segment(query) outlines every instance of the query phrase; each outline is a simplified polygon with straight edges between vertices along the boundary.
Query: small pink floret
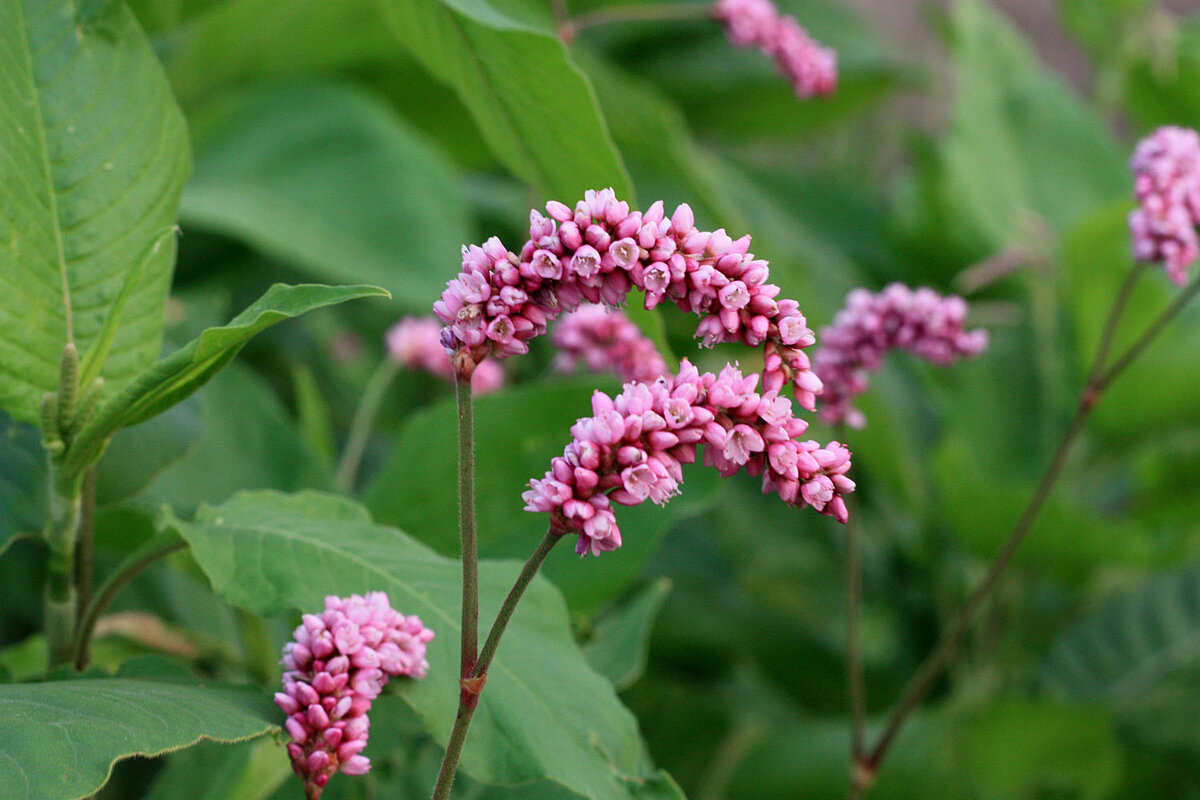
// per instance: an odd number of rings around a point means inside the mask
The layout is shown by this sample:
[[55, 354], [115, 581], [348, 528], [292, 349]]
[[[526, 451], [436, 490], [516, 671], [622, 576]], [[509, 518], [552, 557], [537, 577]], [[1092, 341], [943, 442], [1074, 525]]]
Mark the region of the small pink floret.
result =
[[730, 41], [741, 48], [755, 47], [774, 60], [780, 73], [790, 81], [796, 96], [803, 98], [832, 93], [837, 86], [837, 59], [835, 51], [820, 45], [812, 39], [793, 17], [781, 15], [771, 0], [718, 0], [713, 7], [713, 15], [725, 25]]
[[1137, 144], [1130, 163], [1134, 176], [1134, 193], [1139, 205], [1128, 217], [1135, 257], [1142, 261], [1162, 263], [1170, 279], [1178, 285], [1186, 283], [1189, 268], [1200, 256], [1200, 237], [1196, 234], [1200, 221], [1200, 135], [1195, 130], [1173, 126], [1163, 126]]

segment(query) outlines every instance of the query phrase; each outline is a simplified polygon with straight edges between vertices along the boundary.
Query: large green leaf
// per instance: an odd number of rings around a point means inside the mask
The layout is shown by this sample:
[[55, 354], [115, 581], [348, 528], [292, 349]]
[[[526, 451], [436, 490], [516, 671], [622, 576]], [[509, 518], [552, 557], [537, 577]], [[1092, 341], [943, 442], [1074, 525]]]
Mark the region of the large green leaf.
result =
[[30, 425], [13, 420], [0, 409], [0, 555], [17, 536], [39, 534], [45, 525], [47, 512], [48, 462], [39, 432]]
[[632, 201], [630, 183], [587, 79], [575, 65], [554, 32], [547, 7], [512, 0], [490, 4], [485, 0], [378, 0], [396, 36], [434, 76], [455, 89], [493, 152], [513, 173], [551, 197], [571, 204], [587, 190], [613, 186], [620, 197]]
[[66, 474], [76, 474], [95, 461], [112, 435], [121, 428], [147, 420], [185, 399], [214, 377], [254, 335], [282, 320], [298, 316], [314, 309], [364, 297], [388, 295], [385, 290], [370, 286], [334, 287], [315, 285], [289, 286], [276, 283], [261, 297], [225, 326], [210, 328], [183, 347], [149, 367], [121, 392], [104, 403], [90, 422], [80, 431], [66, 456]]
[[[455, 716], [458, 694], [459, 615], [461, 567], [396, 530], [372, 524], [366, 509], [342, 498], [311, 492], [288, 496], [268, 492], [242, 493], [220, 507], [202, 507], [193, 523], [173, 522], [193, 547], [195, 557], [210, 578], [217, 593], [233, 604], [259, 614], [274, 614], [289, 608], [316, 609], [325, 595], [385, 590], [398, 611], [417, 615], [437, 633], [429, 648], [430, 673], [423, 680], [393, 682], [436, 740], [445, 743]], [[591, 670], [572, 637], [562, 598], [546, 580], [533, 582], [513, 619], [492, 668], [463, 755], [463, 769], [481, 780], [507, 784], [550, 778], [587, 797], [608, 800], [634, 796], [649, 777], [642, 773], [645, 758], [634, 717], [619, 703], [610, 683]], [[480, 569], [481, 621], [490, 621], [520, 568], [515, 562], [484, 562]], [[552, 559], [572, 557], [566, 552], [552, 554]]]
[[[547, 515], [524, 511], [521, 495], [530, 479], [542, 476], [570, 439], [569, 427], [580, 417], [591, 415], [591, 394], [598, 388], [612, 393], [614, 380], [595, 376], [525, 386], [475, 399], [476, 507], [481, 555], [488, 557], [525, 558], [546, 530]], [[366, 503], [378, 520], [397, 526], [444, 554], [458, 555], [456, 416], [454, 398], [447, 398], [407, 419], [393, 446], [392, 454], [367, 491]], [[590, 615], [634, 580], [673, 523], [714, 503], [722, 482], [714, 470], [691, 464], [685, 471], [682, 494], [662, 508], [649, 503], [617, 510], [624, 545], [606, 557], [605, 568], [597, 570], [589, 559], [556, 559], [546, 566], [547, 574], [562, 588], [574, 613]], [[511, 422], [521, 419], [519, 432]]]
[[118, 677], [29, 684], [0, 685], [0, 715], [6, 722], [0, 729], [0, 763], [4, 763], [6, 799], [19, 800], [75, 799], [89, 797], [106, 782], [116, 761], [133, 756], [151, 756], [189, 746], [204, 739], [229, 742], [246, 740], [278, 729], [279, 716], [266, 694], [223, 686], [132, 677]]
[[944, 150], [948, 196], [954, 198], [962, 223], [972, 228], [993, 248], [1009, 244], [1020, 231], [1023, 215], [1033, 212], [1045, 220], [1059, 232], [1099, 203], [1128, 192], [1129, 181], [1124, 169], [1125, 156], [1110, 136], [1101, 119], [1084, 107], [1069, 89], [1042, 69], [1027, 44], [995, 10], [979, 0], [959, 0], [952, 10], [953, 58], [957, 82], [951, 131]]
[[56, 387], [61, 350], [72, 337], [83, 355], [86, 380], [102, 373], [111, 386], [121, 386], [159, 354], [165, 302], [174, 258], [173, 227], [179, 194], [189, 168], [185, 125], [155, 58], [131, 13], [121, 1], [80, 4], [66, 0], [0, 0], [0, 114], [5, 122], [0, 128], [0, 185], [5, 188], [0, 210], [0, 277], [5, 299], [0, 306], [0, 405], [16, 419], [36, 423], [41, 394]]
[[387, 288], [409, 308], [425, 310], [459, 268], [459, 248], [471, 237], [457, 177], [435, 148], [396, 116], [384, 103], [360, 91], [333, 84], [317, 83], [251, 89], [222, 97], [193, 119], [196, 144], [195, 172], [182, 201], [181, 214], [185, 227], [193, 225], [237, 237], [328, 282], [372, 283]]
[[585, 648], [585, 654], [593, 668], [610, 679], [617, 688], [622, 690], [633, 684], [645, 670], [650, 642], [650, 636], [658, 613], [671, 589], [671, 581], [666, 578], [659, 578], [613, 609], [598, 622], [594, 635]]

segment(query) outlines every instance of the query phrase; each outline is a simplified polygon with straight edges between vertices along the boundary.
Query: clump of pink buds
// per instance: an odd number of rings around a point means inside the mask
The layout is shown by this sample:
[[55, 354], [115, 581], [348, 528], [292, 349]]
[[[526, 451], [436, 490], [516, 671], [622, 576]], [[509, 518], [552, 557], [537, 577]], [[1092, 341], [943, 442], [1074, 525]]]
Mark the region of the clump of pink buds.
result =
[[1140, 206], [1129, 214], [1128, 222], [1132, 233], [1134, 255], [1138, 260], [1162, 263], [1172, 281], [1179, 285], [1186, 283], [1188, 269], [1200, 254], [1200, 241], [1196, 229], [1200, 222], [1200, 136], [1193, 129], [1164, 125], [1137, 144], [1130, 163], [1134, 176], [1134, 194]]
[[942, 296], [928, 288], [912, 289], [894, 282], [877, 295], [859, 288], [848, 295], [845, 308], [836, 315], [833, 324], [821, 331], [822, 345], [815, 357], [814, 364], [824, 384], [819, 415], [827, 423], [844, 423], [858, 429], [866, 423], [863, 414], [852, 405], [853, 398], [867, 390], [869, 373], [879, 368], [886, 353], [894, 349], [905, 350], [937, 365], [948, 365], [962, 357], [976, 356], [986, 348], [988, 341], [986, 330], [967, 331], [963, 328], [968, 309], [966, 302], [959, 296]]
[[739, 47], [755, 47], [774, 60], [778, 69], [791, 83], [796, 96], [802, 98], [829, 94], [835, 90], [837, 82], [837, 61], [836, 52], [820, 45], [812, 39], [793, 17], [781, 15], [771, 0], [717, 0], [712, 14], [725, 25], [730, 40]]
[[426, 645], [435, 635], [415, 616], [405, 616], [393, 610], [385, 592], [347, 597], [326, 596], [323, 614], [306, 614], [283, 653], [283, 691], [275, 694], [275, 702], [288, 716], [284, 726], [292, 740], [287, 747], [294, 771], [303, 779], [307, 800], [318, 800], [333, 773], [340, 771], [353, 776], [366, 773], [371, 763], [361, 752], [367, 744], [369, 727], [367, 712], [391, 676], [423, 677], [427, 670]]
[[644, 292], [646, 309], [665, 301], [703, 317], [695, 333], [707, 346], [719, 342], [739, 342], [763, 350], [765, 362], [762, 379], [763, 390], [779, 392], [790, 382], [795, 399], [811, 411], [821, 386], [803, 349], [816, 340], [795, 300], [777, 299], [781, 288], [768, 282], [768, 263], [749, 252], [750, 237], [732, 238], [722, 229], [710, 232], [696, 229], [691, 208], [681, 204], [669, 218], [658, 201], [644, 213], [632, 210], [609, 189], [588, 192], [574, 209], [555, 201], [546, 204], [547, 216], [531, 211], [529, 238], [518, 253], [509, 252], [495, 236], [481, 246], [464, 247], [462, 270], [434, 305], [435, 315], [447, 326], [440, 340], [464, 375], [490, 355], [500, 358], [528, 351], [527, 341], [546, 332], [549, 321], [587, 301], [616, 307], [634, 287]]
[[612, 372], [624, 381], [648, 382], [668, 372], [666, 363], [651, 340], [643, 334], [623, 311], [586, 303], [560, 320], [555, 327], [552, 338], [558, 352], [555, 358], [555, 368], [563, 372], [572, 372], [580, 365], [592, 373]]
[[622, 542], [612, 504], [633, 505], [649, 500], [662, 504], [679, 491], [683, 464], [695, 462], [700, 444], [704, 446], [704, 462], [728, 476], [742, 470], [762, 476], [763, 492], [775, 492], [790, 506], [810, 506], [845, 523], [848, 515], [843, 496], [853, 491], [854, 483], [846, 474], [850, 466], [850, 452], [838, 442], [822, 445], [800, 439], [808, 424], [793, 415], [791, 400], [774, 388], [758, 392], [759, 374], [743, 375], [735, 366], [726, 366], [719, 375], [700, 372], [684, 358], [678, 376], [661, 377], [651, 383], [628, 383], [615, 399], [597, 391], [593, 396], [591, 417], [581, 419], [570, 429], [574, 438], [543, 478], [532, 480], [523, 496], [527, 510], [550, 513], [552, 531], [578, 534], [576, 552], [583, 555], [615, 550]]

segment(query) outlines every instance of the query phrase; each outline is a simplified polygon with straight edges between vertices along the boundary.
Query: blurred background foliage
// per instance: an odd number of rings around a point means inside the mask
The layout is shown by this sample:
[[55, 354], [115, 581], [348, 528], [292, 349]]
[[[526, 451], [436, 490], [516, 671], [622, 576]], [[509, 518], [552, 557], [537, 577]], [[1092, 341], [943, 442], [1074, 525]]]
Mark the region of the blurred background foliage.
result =
[[[961, 0], [924, 7], [931, 47], [911, 49], [838, 0], [781, 0], [778, 5], [839, 54], [840, 88], [830, 99], [800, 102], [760, 55], [730, 47], [714, 22], [632, 23], [584, 30], [566, 47], [556, 37], [555, 9], [537, 0], [132, 0], [190, 123], [194, 153], [167, 332], [175, 345], [241, 307], [275, 280], [374, 283], [390, 289], [396, 301], [341, 307], [261, 335], [235, 365], [192, 401], [115, 439], [98, 475], [97, 553], [100, 573], [153, 536], [152, 514], [167, 500], [181, 517], [245, 488], [334, 488], [333, 469], [358, 398], [383, 355], [383, 334], [401, 313], [424, 313], [459, 266], [459, 246], [495, 235], [517, 248], [530, 207], [608, 185], [636, 204], [690, 202], [701, 226], [751, 234], [786, 297], [798, 298], [814, 329], [830, 321], [849, 289], [898, 281], [966, 294], [993, 344], [985, 356], [943, 372], [897, 356], [861, 400], [869, 425], [848, 434], [865, 537], [865, 647], [868, 708], [881, 718], [1009, 530], [1070, 417], [1108, 305], [1131, 263], [1124, 218], [1131, 205], [1126, 159], [1136, 138], [1158, 124], [1200, 125], [1200, 16], [1149, 0], [1060, 0], [1057, 24], [1090, 65], [1070, 83], [1042, 62], [1023, 32], [984, 0]], [[1200, 797], [1200, 411], [1195, 364], [1200, 347], [1200, 309], [1192, 307], [1105, 397], [1042, 518], [958, 659], [901, 738], [871, 797], [1122, 798]], [[839, 797], [846, 791], [848, 755], [842, 528], [760, 494], [755, 480], [694, 469], [669, 507], [623, 510], [624, 548], [593, 561], [556, 553], [546, 570], [567, 598], [577, 636], [637, 716], [652, 757], [697, 800]], [[545, 520], [521, 511], [520, 488], [562, 449], [593, 388], [618, 389], [614, 378], [553, 376], [548, 342], [537, 342], [530, 357], [505, 362], [511, 387], [478, 401], [480, 531], [484, 556], [524, 557]], [[222, 605], [185, 554], [142, 574], [121, 596], [95, 655], [103, 667], [146, 652], [166, 654], [224, 679], [272, 682], [293, 617], [263, 619]], [[388, 392], [355, 490], [376, 516], [451, 556], [457, 552], [452, 391], [435, 377], [404, 373]], [[42, 550], [19, 537], [34, 500], [38, 439], [5, 418], [0, 475], [0, 673], [35, 674]], [[295, 797], [274, 743], [197, 746], [162, 760], [123, 762], [102, 797]], [[328, 798], [425, 797], [440, 756], [408, 709], [386, 697], [373, 714], [370, 776], [331, 783]], [[737, 351], [696, 351], [692, 319], [669, 308], [642, 321], [662, 328], [673, 351], [714, 369]], [[1132, 337], [1176, 291], [1157, 273], [1140, 285], [1122, 330]], [[509, 790], [463, 781], [460, 798], [573, 798], [553, 783]], [[570, 0], [571, 16], [613, 4], [604, 0]], [[208, 776], [203, 796], [185, 788], [196, 773]]]

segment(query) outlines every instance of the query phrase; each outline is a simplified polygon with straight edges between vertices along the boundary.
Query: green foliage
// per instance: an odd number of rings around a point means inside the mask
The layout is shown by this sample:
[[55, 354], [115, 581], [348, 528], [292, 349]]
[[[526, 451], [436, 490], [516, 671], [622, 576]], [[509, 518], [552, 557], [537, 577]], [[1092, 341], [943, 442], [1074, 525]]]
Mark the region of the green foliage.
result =
[[[229, 602], [258, 614], [274, 614], [289, 608], [317, 608], [325, 595], [385, 591], [401, 613], [418, 615], [437, 635], [429, 647], [430, 674], [420, 681], [401, 681], [396, 691], [414, 708], [428, 731], [440, 742], [447, 739], [459, 697], [456, 671], [461, 567], [396, 530], [373, 524], [365, 508], [335, 496], [309, 492], [290, 496], [270, 493], [243, 493], [219, 507], [202, 507], [193, 524], [170, 520], [189, 543], [217, 593]], [[592, 671], [570, 635], [564, 602], [548, 582], [538, 579], [529, 589], [493, 663], [463, 758], [463, 768], [478, 779], [494, 783], [515, 783], [547, 777], [589, 798], [640, 797], [643, 781], [658, 786], [661, 780], [643, 774], [644, 757], [634, 718], [621, 706], [607, 681]], [[518, 569], [514, 563], [486, 562], [480, 568], [481, 620], [491, 620]], [[552, 682], [536, 678], [553, 675]]]
[[170, 234], [189, 159], [184, 123], [158, 64], [127, 6], [119, 0], [79, 8], [68, 0], [45, 2], [3, 0], [0, 15], [6, 22], [0, 34], [0, 105], [7, 109], [0, 139], [0, 180], [7, 197], [0, 209], [0, 269], [7, 296], [0, 311], [0, 405], [15, 419], [36, 424], [42, 393], [56, 389], [59, 360], [65, 344], [74, 340], [84, 359], [83, 386], [102, 373], [112, 390], [122, 387], [159, 355], [163, 307], [172, 274], [174, 239]]
[[42, 447], [40, 433], [30, 425], [12, 419], [0, 410], [0, 556], [17, 536], [41, 533], [47, 509], [48, 462]]
[[[453, 172], [434, 148], [377, 99], [354, 89], [334, 84], [315, 83], [262, 87], [225, 95], [194, 118], [193, 129], [197, 141], [195, 175], [183, 197], [181, 212], [184, 225], [222, 232], [299, 266], [320, 279], [332, 282], [369, 283], [387, 288], [406, 308], [426, 310], [458, 267], [458, 248], [468, 238], [466, 214]], [[290, 143], [286, 152], [275, 146], [282, 139]]]
[[240, 741], [278, 730], [274, 708], [260, 693], [185, 680], [156, 666], [114, 677], [66, 680], [35, 684], [0, 685], [0, 710], [7, 722], [0, 734], [0, 754], [8, 765], [8, 789], [15, 800], [89, 797], [106, 782], [115, 761], [133, 756], [151, 756], [188, 746], [204, 738], [220, 741]]
[[586, 76], [575, 66], [562, 43], [556, 39], [545, 6], [514, 0], [494, 6], [483, 0], [452, 2], [445, 0], [378, 0], [395, 36], [429, 72], [454, 89], [471, 114], [492, 151], [515, 175], [537, 187], [544, 196], [572, 204], [587, 189], [614, 187], [620, 197], [632, 199], [632, 187]]
[[664, 577], [640, 590], [604, 615], [598, 622], [594, 633], [585, 650], [589, 662], [595, 670], [609, 679], [619, 691], [636, 682], [645, 669], [652, 627], [658, 612], [671, 589], [670, 581]]

